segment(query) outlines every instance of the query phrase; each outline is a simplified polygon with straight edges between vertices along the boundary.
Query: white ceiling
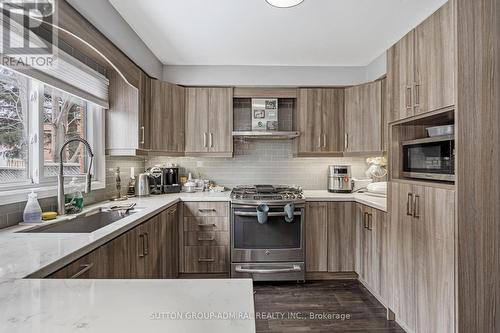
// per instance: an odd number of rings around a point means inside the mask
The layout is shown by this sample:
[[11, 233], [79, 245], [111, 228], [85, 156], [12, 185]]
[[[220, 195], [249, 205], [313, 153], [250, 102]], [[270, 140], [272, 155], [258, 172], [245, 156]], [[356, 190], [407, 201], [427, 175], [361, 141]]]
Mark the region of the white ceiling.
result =
[[165, 65], [253, 65], [276, 66], [365, 66], [443, 4], [447, 0], [306, 0], [299, 6], [286, 9], [272, 7], [262, 0], [108, 0], [142, 39], [151, 50]]

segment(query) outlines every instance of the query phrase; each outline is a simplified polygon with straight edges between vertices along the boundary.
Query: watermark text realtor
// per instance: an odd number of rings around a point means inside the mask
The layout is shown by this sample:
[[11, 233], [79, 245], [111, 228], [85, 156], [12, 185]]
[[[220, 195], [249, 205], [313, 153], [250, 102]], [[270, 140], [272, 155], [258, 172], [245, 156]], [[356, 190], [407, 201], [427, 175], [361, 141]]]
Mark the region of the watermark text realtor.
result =
[[56, 0], [32, 1], [10, 1], [0, 2], [1, 18], [1, 25], [0, 23], [1, 34], [0, 39], [1, 65], [13, 68], [31, 67], [35, 68], [52, 67], [56, 64], [57, 41], [58, 39], [57, 30]]

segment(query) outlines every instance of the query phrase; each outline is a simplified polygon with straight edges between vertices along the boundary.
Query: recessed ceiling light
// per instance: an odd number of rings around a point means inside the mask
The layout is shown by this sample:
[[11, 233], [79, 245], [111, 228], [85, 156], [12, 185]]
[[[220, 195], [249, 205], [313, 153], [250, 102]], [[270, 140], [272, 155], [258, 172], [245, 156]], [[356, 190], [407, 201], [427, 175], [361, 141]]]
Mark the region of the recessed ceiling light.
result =
[[305, 0], [266, 0], [270, 5], [281, 8], [287, 8], [296, 6], [303, 2]]

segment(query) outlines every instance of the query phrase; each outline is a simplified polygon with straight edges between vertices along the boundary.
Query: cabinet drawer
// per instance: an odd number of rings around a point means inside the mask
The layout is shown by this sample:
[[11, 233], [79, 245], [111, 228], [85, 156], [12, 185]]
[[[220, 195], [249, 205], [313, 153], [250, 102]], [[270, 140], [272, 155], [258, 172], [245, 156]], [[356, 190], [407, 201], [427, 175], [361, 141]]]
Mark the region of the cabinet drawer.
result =
[[184, 217], [184, 231], [229, 231], [229, 218], [225, 217]]
[[229, 246], [229, 232], [225, 231], [224, 232], [216, 231], [184, 231], [184, 244], [187, 246]]
[[227, 202], [184, 202], [184, 216], [189, 217], [227, 217], [228, 213], [229, 207]]
[[223, 273], [229, 271], [229, 246], [184, 246], [184, 273]]

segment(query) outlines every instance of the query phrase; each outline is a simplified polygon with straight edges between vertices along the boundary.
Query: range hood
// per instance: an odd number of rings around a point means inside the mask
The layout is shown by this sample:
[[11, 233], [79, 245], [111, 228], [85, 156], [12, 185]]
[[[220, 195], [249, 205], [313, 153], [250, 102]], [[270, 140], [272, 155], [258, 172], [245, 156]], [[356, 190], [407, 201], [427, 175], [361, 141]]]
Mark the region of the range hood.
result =
[[293, 139], [300, 136], [300, 132], [296, 131], [233, 131], [232, 134], [233, 138], [246, 139], [267, 139], [284, 140]]

